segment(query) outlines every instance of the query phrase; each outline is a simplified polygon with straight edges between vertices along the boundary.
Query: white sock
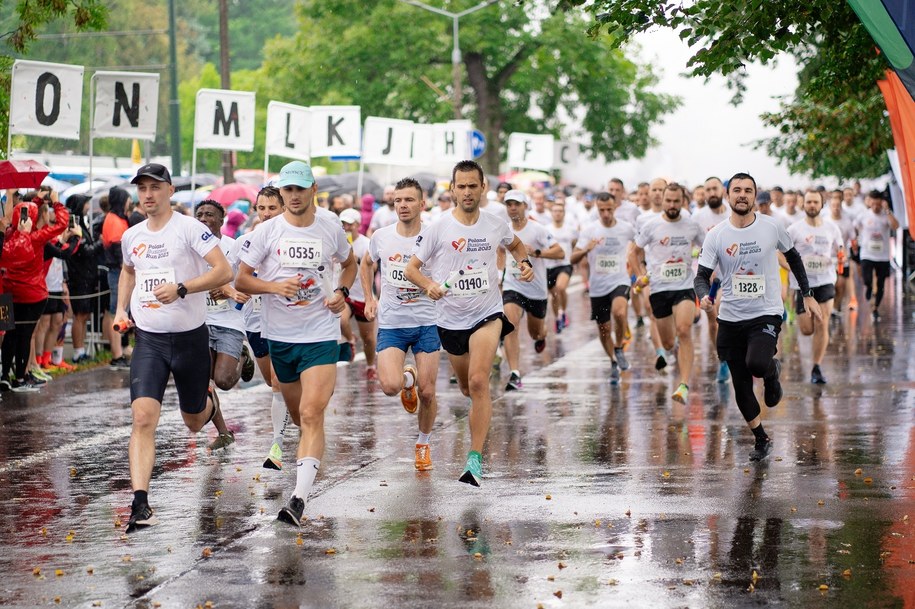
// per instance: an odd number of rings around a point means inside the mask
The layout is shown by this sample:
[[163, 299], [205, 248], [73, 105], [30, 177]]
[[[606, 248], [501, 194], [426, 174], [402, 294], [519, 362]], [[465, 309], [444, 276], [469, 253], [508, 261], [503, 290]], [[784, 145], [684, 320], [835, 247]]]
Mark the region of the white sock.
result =
[[289, 419], [289, 414], [281, 393], [276, 392], [272, 394], [271, 413], [271, 417], [273, 429], [273, 442], [278, 444], [282, 447], [284, 432]]
[[51, 363], [56, 365], [61, 363], [63, 358], [63, 347], [55, 347], [52, 352]]
[[414, 386], [415, 380], [414, 376], [413, 376], [412, 372], [404, 371], [403, 374], [403, 388], [409, 389]]
[[320, 464], [319, 460], [312, 457], [305, 457], [297, 460], [296, 484], [293, 495], [307, 501], [308, 495], [313, 485]]
[[73, 357], [76, 358], [83, 356], [86, 352], [86, 349], [83, 347], [79, 348], [76, 348], [74, 351]]
[[419, 444], [430, 444], [431, 437], [431, 433], [427, 434], [420, 431], [416, 443]]

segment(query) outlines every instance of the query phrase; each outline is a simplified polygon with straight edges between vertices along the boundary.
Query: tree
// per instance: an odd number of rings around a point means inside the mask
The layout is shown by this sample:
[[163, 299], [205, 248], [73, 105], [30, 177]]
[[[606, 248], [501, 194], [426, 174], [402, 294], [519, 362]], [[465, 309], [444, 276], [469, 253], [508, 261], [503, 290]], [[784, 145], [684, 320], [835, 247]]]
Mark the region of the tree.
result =
[[727, 77], [736, 103], [740, 102], [747, 64], [757, 61], [765, 65], [784, 53], [793, 55], [801, 67], [800, 80], [793, 99], [783, 101], [780, 111], [763, 115], [764, 122], [779, 129], [781, 136], [757, 143], [793, 171], [809, 173], [813, 176], [872, 177], [885, 173], [889, 167], [883, 150], [892, 146], [892, 138], [876, 81], [889, 66], [875, 48], [873, 40], [846, 1], [812, 0], [803, 3], [729, 0], [698, 0], [690, 3], [658, 2], [650, 0], [560, 0], [560, 10], [582, 7], [597, 18], [589, 33], [593, 36], [608, 34], [616, 47], [624, 44], [636, 34], [655, 28], [671, 28], [696, 51], [688, 63], [693, 76], [706, 77], [717, 73]]
[[[466, 84], [461, 108], [487, 136], [488, 145], [483, 164], [488, 171], [496, 172], [503, 154], [503, 135], [512, 131], [542, 133], [582, 141], [590, 155], [602, 155], [609, 161], [642, 155], [654, 143], [649, 128], [678, 105], [676, 98], [650, 90], [657, 80], [649, 68], [632, 62], [604, 36], [582, 42], [580, 36], [588, 24], [580, 11], [550, 13], [544, 2], [517, 3], [512, 0], [504, 0], [460, 20], [460, 45]], [[300, 31], [293, 39], [271, 41], [265, 50], [266, 85], [270, 98], [303, 105], [360, 104], [363, 114], [402, 118], [422, 122], [442, 122], [452, 118], [451, 91], [452, 21], [396, 0], [303, 0], [299, 5]], [[450, 2], [447, 9], [456, 12], [476, 4], [470, 0]], [[580, 122], [580, 130], [569, 127]]]
[[[7, 49], [0, 53], [0, 141], [6, 141], [8, 134], [11, 78], [11, 70], [14, 60], [14, 54], [24, 53], [36, 38], [40, 30], [55, 20], [65, 19], [73, 23], [74, 27], [80, 31], [101, 29], [105, 27], [108, 12], [105, 3], [100, 0], [36, 0], [16, 3], [15, 9], [10, 10], [8, 4], [0, 0], [0, 38]], [[3, 157], [10, 152], [3, 150]]]

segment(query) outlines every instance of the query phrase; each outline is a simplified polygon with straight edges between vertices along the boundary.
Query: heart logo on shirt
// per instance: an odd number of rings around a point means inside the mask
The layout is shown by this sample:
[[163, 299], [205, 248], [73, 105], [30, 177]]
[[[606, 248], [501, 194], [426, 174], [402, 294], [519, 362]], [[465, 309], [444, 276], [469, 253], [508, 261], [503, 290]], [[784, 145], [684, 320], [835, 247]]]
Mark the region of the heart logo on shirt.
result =
[[455, 250], [461, 253], [465, 247], [467, 242], [465, 238], [461, 238], [455, 241], [452, 241], [452, 245]]
[[738, 249], [738, 245], [737, 243], [733, 243], [732, 245], [725, 249], [726, 253], [730, 256], [735, 256]]
[[394, 255], [390, 257], [389, 256], [389, 261], [396, 262], [400, 262], [398, 261], [402, 260], [402, 254], [398, 253]]
[[664, 246], [668, 245], [670, 241], [670, 237], [665, 237], [660, 240], [660, 245]]

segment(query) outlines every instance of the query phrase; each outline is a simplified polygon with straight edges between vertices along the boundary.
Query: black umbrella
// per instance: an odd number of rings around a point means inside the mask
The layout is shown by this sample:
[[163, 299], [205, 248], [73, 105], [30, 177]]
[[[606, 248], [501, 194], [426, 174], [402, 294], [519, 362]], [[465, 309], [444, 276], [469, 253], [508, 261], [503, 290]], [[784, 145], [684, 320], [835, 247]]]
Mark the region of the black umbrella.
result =
[[[328, 192], [329, 196], [348, 193], [356, 194], [358, 186], [359, 176], [359, 172], [351, 172], [342, 174], [318, 177], [316, 180], [319, 192]], [[372, 194], [376, 200], [381, 200], [383, 193], [383, 188], [373, 175], [367, 173], [363, 173], [362, 194]]]

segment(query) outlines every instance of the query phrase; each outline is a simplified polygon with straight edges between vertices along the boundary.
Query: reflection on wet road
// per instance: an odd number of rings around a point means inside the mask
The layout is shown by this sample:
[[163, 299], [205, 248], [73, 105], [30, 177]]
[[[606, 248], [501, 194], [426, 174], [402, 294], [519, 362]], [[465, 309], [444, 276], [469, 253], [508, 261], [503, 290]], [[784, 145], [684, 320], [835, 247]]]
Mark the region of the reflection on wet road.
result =
[[[456, 482], [468, 448], [467, 403], [441, 370], [439, 420], [433, 438], [434, 471], [417, 474], [412, 466], [415, 420], [364, 377], [362, 365], [340, 369], [337, 392], [328, 410], [328, 449], [300, 532], [274, 520], [294, 484], [294, 467], [277, 473], [261, 467], [270, 439], [269, 391], [259, 386], [224, 394], [224, 410], [240, 441], [223, 454], [209, 455], [206, 435], [191, 436], [182, 425], [171, 392], [159, 427], [157, 462], [149, 499], [162, 524], [127, 538], [123, 534], [130, 498], [126, 447], [130, 423], [125, 374], [104, 369], [60, 379], [38, 395], [4, 395], [0, 408], [0, 535], [2, 539], [0, 605], [7, 607], [59, 606], [214, 607], [710, 607], [763, 605], [869, 607], [915, 606], [915, 326], [912, 306], [900, 307], [875, 327], [864, 313], [833, 322], [834, 337], [823, 369], [830, 383], [822, 388], [808, 384], [810, 342], [789, 325], [781, 333], [786, 395], [781, 405], [763, 414], [776, 447], [768, 463], [753, 466], [747, 460], [752, 438], [735, 407], [729, 386], [713, 382], [717, 365], [702, 321], [697, 327], [697, 370], [686, 406], [669, 401], [675, 380], [655, 374], [646, 329], [637, 329], [629, 354], [633, 366], [616, 389], [605, 381], [610, 369], [587, 319], [587, 297], [579, 292], [571, 298], [572, 325], [538, 356], [528, 347], [523, 391], [503, 396], [498, 382], [492, 429], [484, 460], [485, 484], [478, 490]], [[294, 438], [288, 432], [285, 463], [291, 463]]]

